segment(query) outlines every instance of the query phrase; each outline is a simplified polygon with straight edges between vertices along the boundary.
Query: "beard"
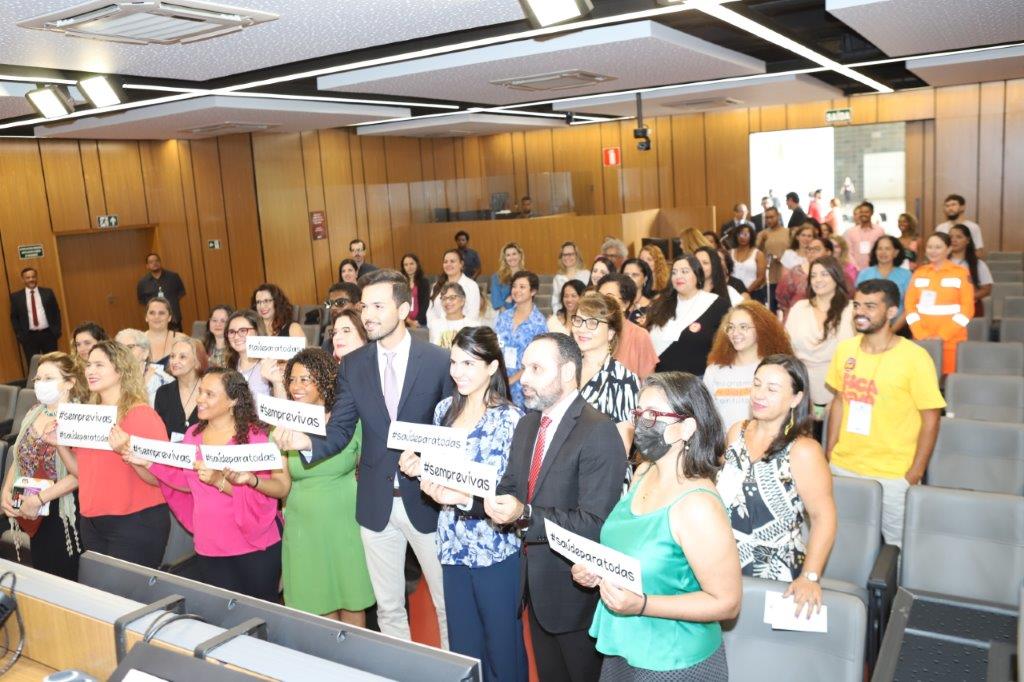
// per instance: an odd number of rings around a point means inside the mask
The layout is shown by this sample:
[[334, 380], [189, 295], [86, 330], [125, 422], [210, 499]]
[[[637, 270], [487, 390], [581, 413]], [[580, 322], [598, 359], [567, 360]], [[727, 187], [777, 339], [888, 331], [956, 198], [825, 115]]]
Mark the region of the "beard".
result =
[[[854, 326], [858, 333], [867, 334], [871, 334], [876, 332], [888, 325], [889, 321], [884, 318], [877, 321], [871, 320], [871, 318], [863, 317], [854, 317]], [[861, 328], [863, 327], [857, 323], [862, 320], [866, 322], [868, 326]]]
[[544, 411], [556, 403], [562, 397], [561, 388], [556, 378], [556, 380], [546, 386], [538, 388], [523, 386], [524, 404], [528, 409], [540, 411]]
[[378, 325], [377, 329], [371, 332], [372, 331], [367, 330], [367, 338], [371, 341], [376, 341], [388, 336], [396, 330], [398, 325], [401, 321], [399, 320], [389, 328], [382, 324]]

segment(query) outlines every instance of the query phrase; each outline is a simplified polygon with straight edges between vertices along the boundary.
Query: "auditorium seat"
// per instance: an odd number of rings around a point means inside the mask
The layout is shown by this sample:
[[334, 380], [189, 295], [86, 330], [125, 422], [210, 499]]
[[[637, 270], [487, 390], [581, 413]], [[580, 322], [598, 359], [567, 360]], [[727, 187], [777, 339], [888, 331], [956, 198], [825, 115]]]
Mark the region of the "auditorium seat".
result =
[[996, 281], [992, 286], [992, 292], [990, 296], [991, 305], [986, 307], [991, 310], [991, 316], [995, 319], [1001, 319], [1004, 315], [1003, 306], [1005, 299], [1011, 296], [1019, 297], [1024, 296], [1024, 282], [1002, 282]]
[[983, 375], [1024, 375], [1024, 343], [1016, 342], [1005, 342], [999, 343], [987, 342], [965, 341], [957, 345], [957, 372], [966, 374]]
[[[5, 434], [10, 432], [16, 428], [13, 422], [17, 406], [18, 395], [20, 390], [17, 386], [4, 384], [0, 386], [0, 434]], [[7, 471], [4, 467], [0, 472]], [[0, 477], [4, 474], [0, 473]]]
[[999, 336], [1000, 342], [1024, 342], [1024, 316], [1012, 318], [1007, 317], [1002, 319], [1000, 323]]
[[987, 254], [985, 259], [988, 263], [997, 262], [1007, 262], [1020, 263], [1024, 264], [1024, 252], [1020, 252], [1016, 251], [1012, 252], [1004, 252], [997, 251]]
[[[833, 476], [833, 495], [836, 507], [837, 525], [835, 540], [821, 579], [821, 587], [859, 597], [868, 610], [867, 623], [867, 661], [872, 665], [877, 655], [890, 606], [896, 590], [896, 573], [899, 548], [883, 544], [881, 529], [882, 503], [882, 489], [878, 481], [844, 476]], [[809, 524], [805, 521], [804, 536], [809, 538]]]
[[1024, 422], [1024, 377], [1014, 376], [992, 376], [955, 373], [946, 377], [945, 396], [947, 402], [946, 416], [990, 422], [1006, 422], [1019, 423]]
[[[302, 324], [306, 324], [306, 319], [309, 313], [315, 311], [319, 311], [323, 309], [323, 305], [315, 304], [313, 305], [300, 305], [298, 311], [298, 316], [296, 321]], [[319, 322], [320, 318], [316, 317], [317, 321]]]
[[968, 339], [972, 341], [991, 341], [991, 321], [985, 317], [977, 317], [970, 320], [967, 328], [968, 334]]
[[993, 281], [997, 283], [1010, 282], [1024, 282], [1024, 270], [1014, 269], [993, 269], [991, 272]]
[[429, 330], [425, 327], [414, 327], [412, 328], [408, 328], [413, 337], [417, 338], [417, 339], [426, 343], [429, 342]]
[[13, 417], [11, 431], [4, 437], [8, 444], [13, 443], [16, 438], [21, 423], [32, 406], [37, 403], [35, 391], [29, 388], [21, 388], [19, 392], [16, 404], [15, 412]]
[[940, 593], [962, 598], [981, 600], [1007, 605], [1017, 605], [1020, 595], [1019, 590], [1024, 573], [1024, 497], [927, 486], [912, 486], [907, 493], [900, 584], [906, 588]]
[[729, 679], [733, 682], [762, 682], [766, 680], [786, 680], [790, 682], [863, 682], [866, 620], [866, 609], [861, 600], [851, 595], [826, 589], [822, 593], [823, 602], [828, 608], [828, 632], [823, 634], [776, 630], [764, 622], [765, 593], [769, 591], [784, 592], [788, 583], [744, 577], [741, 612], [736, 620], [723, 623], [723, 634], [729, 670]]
[[172, 512], [168, 511], [170, 519], [170, 529], [165, 552], [159, 570], [176, 573], [184, 563], [195, 555], [193, 536], [182, 526]]
[[307, 347], [320, 347], [320, 326], [316, 324], [301, 324], [302, 329], [305, 334], [307, 341]]
[[913, 341], [926, 350], [931, 358], [935, 367], [937, 378], [941, 384], [942, 376], [943, 354], [942, 341], [937, 339], [923, 339]]
[[938, 438], [928, 467], [927, 480], [930, 485], [979, 491], [1024, 496], [1024, 424], [984, 422], [975, 420], [944, 417], [941, 421]]
[[1007, 296], [1004, 300], [1003, 309], [1003, 318], [1024, 318], [1024, 296]]
[[193, 322], [191, 333], [191, 337], [199, 340], [203, 340], [206, 330], [206, 320], [197, 320]]
[[25, 387], [30, 389], [33, 388], [38, 367], [41, 355], [37, 354], [30, 358], [28, 369], [26, 376], [26, 382]]

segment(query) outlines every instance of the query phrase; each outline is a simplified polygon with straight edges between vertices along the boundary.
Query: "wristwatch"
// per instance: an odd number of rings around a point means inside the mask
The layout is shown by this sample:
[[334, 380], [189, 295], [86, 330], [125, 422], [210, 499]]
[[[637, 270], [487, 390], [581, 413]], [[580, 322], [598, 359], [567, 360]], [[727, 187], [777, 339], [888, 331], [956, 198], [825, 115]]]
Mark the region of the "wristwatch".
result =
[[814, 572], [805, 572], [803, 575], [804, 578], [813, 583], [819, 583], [819, 575]]
[[528, 504], [524, 504], [523, 511], [518, 519], [514, 522], [515, 528], [522, 530], [529, 528], [532, 517], [532, 505]]

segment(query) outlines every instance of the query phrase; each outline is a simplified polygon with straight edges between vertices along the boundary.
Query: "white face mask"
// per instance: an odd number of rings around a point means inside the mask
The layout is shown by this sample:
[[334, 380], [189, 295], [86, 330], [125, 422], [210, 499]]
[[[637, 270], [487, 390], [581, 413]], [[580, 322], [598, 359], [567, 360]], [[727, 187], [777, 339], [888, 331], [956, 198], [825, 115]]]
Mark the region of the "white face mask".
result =
[[33, 387], [35, 391], [37, 399], [44, 405], [52, 405], [60, 401], [61, 393], [59, 382], [55, 380], [49, 381], [39, 381], [35, 382]]

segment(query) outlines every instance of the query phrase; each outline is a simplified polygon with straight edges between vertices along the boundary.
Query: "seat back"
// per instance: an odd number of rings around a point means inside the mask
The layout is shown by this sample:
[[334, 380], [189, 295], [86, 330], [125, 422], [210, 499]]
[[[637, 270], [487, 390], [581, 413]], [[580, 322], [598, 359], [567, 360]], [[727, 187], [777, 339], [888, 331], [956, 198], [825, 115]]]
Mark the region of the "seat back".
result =
[[933, 361], [935, 367], [937, 379], [941, 382], [942, 377], [943, 353], [942, 341], [937, 339], [923, 339], [913, 341], [926, 350]]
[[734, 682], [761, 682], [765, 680], [786, 680], [790, 682], [862, 682], [864, 674], [864, 652], [867, 614], [863, 602], [854, 596], [826, 589], [822, 591], [823, 602], [828, 608], [828, 633], [811, 633], [776, 630], [764, 622], [765, 593], [769, 591], [784, 592], [788, 583], [744, 577], [741, 612], [737, 620], [722, 624], [730, 679]]
[[30, 408], [38, 402], [34, 390], [29, 388], [24, 388], [19, 390], [13, 422], [14, 424], [12, 431], [17, 433], [20, 428], [21, 424]]
[[28, 371], [26, 377], [26, 388], [31, 388], [34, 386], [35, 378], [38, 368], [41, 355], [37, 354], [31, 357], [29, 361]]
[[[4, 384], [0, 386], [0, 422], [13, 419], [15, 414], [18, 396], [20, 389], [16, 386]], [[20, 425], [15, 424], [12, 430], [16, 430]]]
[[881, 528], [882, 488], [878, 481], [842, 476], [833, 476], [833, 495], [836, 507], [837, 525], [834, 543], [823, 574], [829, 578], [850, 582], [859, 587], [866, 587], [870, 573], [881, 546], [882, 538]]
[[995, 251], [987, 254], [986, 259], [989, 262], [1009, 262], [1024, 263], [1024, 252], [1018, 251]]
[[307, 347], [319, 347], [320, 341], [320, 326], [315, 324], [301, 324], [302, 329], [306, 337], [307, 343]]
[[994, 282], [1024, 282], [1024, 271], [1017, 269], [995, 269], [991, 271], [992, 277]]
[[999, 333], [1000, 342], [1024, 342], [1024, 316], [1016, 318], [1004, 317], [1000, 322]]
[[171, 567], [190, 557], [195, 553], [193, 537], [179, 522], [172, 512], [168, 511], [170, 518], [170, 529], [164, 555], [161, 564], [161, 570]]
[[191, 337], [199, 340], [203, 340], [206, 330], [207, 320], [197, 320], [193, 322], [191, 333]]
[[906, 588], [936, 592], [963, 598], [983, 600], [1008, 605], [1017, 605], [1021, 581], [1024, 576], [1024, 497], [927, 486], [912, 486], [907, 493], [900, 584]]
[[1002, 376], [1009, 375], [1024, 375], [1024, 343], [1016, 342], [1002, 342], [998, 343], [971, 341], [965, 341], [957, 344], [957, 372], [965, 374]]
[[928, 480], [930, 485], [1005, 494], [1024, 495], [1024, 424], [997, 423], [945, 417], [941, 420], [938, 438], [928, 468]]
[[947, 403], [946, 416], [990, 422], [1006, 422], [1019, 423], [1024, 422], [1024, 377], [992, 376], [953, 373], [946, 378], [945, 395]]
[[409, 329], [413, 337], [421, 341], [425, 342], [429, 342], [429, 330], [424, 327], [414, 327]]
[[995, 319], [999, 319], [1004, 316], [1003, 305], [1006, 298], [1012, 296], [1024, 296], [1024, 283], [1018, 282], [1004, 282], [996, 281], [993, 285], [991, 295], [991, 302], [992, 314]]
[[8, 464], [7, 460], [8, 452], [8, 445], [6, 441], [0, 440], [0, 470], [6, 473], [8, 469]]
[[967, 327], [968, 335], [968, 339], [972, 341], [991, 341], [991, 325], [990, 320], [985, 317], [977, 317], [970, 320]]
[[1004, 318], [1024, 318], [1024, 296], [1008, 296], [1004, 298], [1002, 313]]

